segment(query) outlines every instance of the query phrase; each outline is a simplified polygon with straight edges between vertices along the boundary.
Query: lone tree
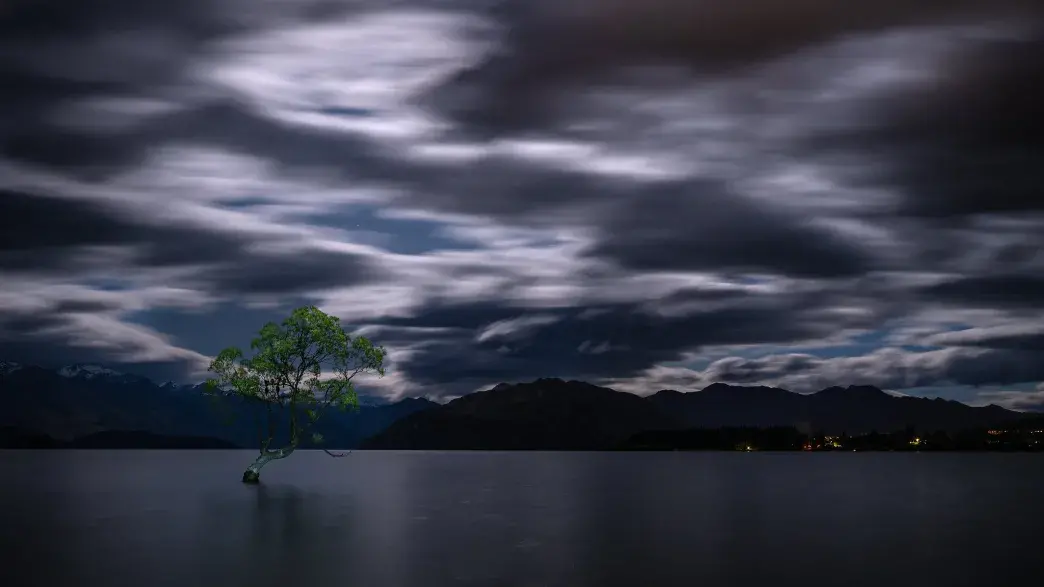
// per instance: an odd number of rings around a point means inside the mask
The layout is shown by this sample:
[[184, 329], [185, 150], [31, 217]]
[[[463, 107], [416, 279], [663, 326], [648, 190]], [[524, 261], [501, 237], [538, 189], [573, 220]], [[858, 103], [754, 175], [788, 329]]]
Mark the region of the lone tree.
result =
[[[217, 398], [237, 398], [253, 411], [259, 404], [263, 407], [255, 412], [261, 453], [243, 474], [243, 483], [258, 483], [261, 469], [271, 461], [286, 458], [296, 450], [304, 437], [330, 407], [358, 410], [358, 398], [352, 381], [360, 372], [383, 376], [386, 350], [362, 336], [351, 336], [341, 327], [339, 318], [328, 315], [311, 305], [294, 310], [281, 324], [267, 323], [251, 343], [252, 357], [246, 357], [240, 348], [230, 347], [220, 352], [208, 368], [218, 376], [207, 381], [207, 393]], [[288, 444], [275, 450], [271, 445], [277, 434], [277, 418], [288, 418]], [[323, 441], [321, 435], [313, 432], [312, 441], [317, 444]], [[330, 456], [345, 456], [325, 450]]]

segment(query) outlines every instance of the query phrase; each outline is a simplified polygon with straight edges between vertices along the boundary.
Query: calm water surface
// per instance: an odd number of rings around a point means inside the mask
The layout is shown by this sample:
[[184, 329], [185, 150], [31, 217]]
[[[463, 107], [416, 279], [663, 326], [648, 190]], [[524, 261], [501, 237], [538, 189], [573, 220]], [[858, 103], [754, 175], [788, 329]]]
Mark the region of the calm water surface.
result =
[[241, 451], [0, 451], [0, 545], [9, 564], [0, 568], [1, 585], [81, 586], [362, 587], [518, 586], [611, 587], [791, 585], [814, 586], [995, 586], [1044, 584], [1044, 459], [1041, 455], [917, 454], [559, 453], [356, 452], [342, 460], [307, 451], [265, 468], [261, 487], [243, 486], [238, 479], [254, 453]]

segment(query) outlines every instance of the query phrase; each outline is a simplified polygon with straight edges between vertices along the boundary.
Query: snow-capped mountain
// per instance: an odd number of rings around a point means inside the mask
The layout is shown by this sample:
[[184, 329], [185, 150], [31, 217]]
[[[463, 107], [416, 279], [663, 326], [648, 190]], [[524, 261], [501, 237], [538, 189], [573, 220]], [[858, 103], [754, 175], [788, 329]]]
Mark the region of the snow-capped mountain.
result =
[[13, 362], [4, 361], [0, 361], [0, 375], [5, 375], [19, 370], [23, 368], [21, 364]]
[[81, 377], [91, 379], [102, 376], [115, 377], [125, 376], [125, 374], [102, 366], [85, 364], [75, 364], [60, 368], [57, 373], [63, 377], [72, 378], [76, 378]]
[[151, 382], [145, 377], [138, 375], [124, 373], [107, 367], [91, 364], [73, 364], [61, 368], [56, 371], [58, 375], [65, 378], [86, 380], [130, 383], [143, 382]]

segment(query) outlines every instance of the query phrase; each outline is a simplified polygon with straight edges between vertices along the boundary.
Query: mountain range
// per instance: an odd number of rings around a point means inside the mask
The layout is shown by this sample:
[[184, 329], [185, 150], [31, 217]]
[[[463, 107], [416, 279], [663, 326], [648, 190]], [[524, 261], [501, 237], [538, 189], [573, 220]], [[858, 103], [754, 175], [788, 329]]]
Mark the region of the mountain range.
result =
[[489, 450], [552, 449], [591, 450], [617, 447], [639, 432], [704, 428], [792, 426], [805, 433], [854, 434], [897, 431], [912, 427], [924, 431], [952, 431], [1008, 425], [1026, 416], [997, 406], [973, 407], [954, 401], [897, 396], [869, 386], [832, 387], [807, 396], [772, 387], [742, 387], [716, 383], [698, 392], [685, 393], [667, 389], [644, 398], [579, 381], [541, 379], [533, 382], [514, 385], [501, 384], [490, 390], [467, 395], [446, 404], [405, 417], [361, 445], [368, 449], [485, 449]]
[[[335, 449], [363, 448], [376, 449], [597, 450], [614, 448], [641, 432], [732, 427], [794, 427], [805, 432], [864, 434], [875, 430], [883, 433], [913, 427], [920, 431], [951, 431], [1009, 425], [1026, 416], [997, 406], [973, 407], [955, 401], [897, 396], [869, 386], [831, 387], [813, 394], [799, 394], [773, 387], [745, 387], [716, 383], [695, 393], [665, 390], [643, 397], [579, 381], [544, 378], [527, 383], [500, 384], [488, 390], [466, 395], [442, 405], [418, 397], [387, 404], [371, 398], [356, 412], [330, 411], [315, 427], [324, 438], [323, 447]], [[48, 436], [61, 446], [93, 446], [127, 438], [150, 447], [173, 441], [158, 438], [206, 438], [208, 445], [258, 446], [256, 420], [263, 410], [240, 399], [228, 399], [216, 406], [202, 394], [202, 385], [157, 384], [146, 378], [93, 365], [74, 365], [57, 369], [0, 362], [0, 427]], [[276, 441], [285, 441], [285, 425]]]
[[[45, 435], [62, 444], [103, 432], [135, 432], [167, 437], [197, 437], [213, 439], [244, 447], [255, 447], [259, 444], [256, 419], [262, 415], [262, 408], [232, 397], [216, 404], [212, 398], [203, 395], [203, 385], [157, 384], [147, 378], [94, 365], [75, 365], [54, 369], [0, 362], [0, 426]], [[400, 417], [438, 405], [425, 399], [407, 399], [393, 403], [382, 403], [367, 397], [357, 412], [330, 410], [316, 425], [314, 430], [324, 436], [323, 448], [357, 448], [362, 440], [382, 430]], [[277, 414], [276, 421], [280, 425], [275, 443], [285, 442], [287, 434], [285, 414]]]

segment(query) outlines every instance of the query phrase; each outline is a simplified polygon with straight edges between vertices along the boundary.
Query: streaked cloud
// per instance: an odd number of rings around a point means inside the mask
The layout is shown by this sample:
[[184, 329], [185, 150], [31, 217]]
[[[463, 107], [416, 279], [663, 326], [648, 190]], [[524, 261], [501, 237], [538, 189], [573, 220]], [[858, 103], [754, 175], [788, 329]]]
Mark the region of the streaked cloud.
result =
[[645, 394], [665, 386], [692, 390], [713, 381], [779, 385], [800, 391], [863, 382], [899, 391], [933, 388], [965, 398], [976, 384], [1009, 405], [1030, 406], [1041, 374], [1040, 315], [1044, 305], [1043, 129], [1040, 124], [1043, 12], [1030, 0], [885, 1], [856, 7], [827, 1], [574, 0], [525, 2], [310, 0], [146, 2], [91, 0], [70, 7], [48, 1], [13, 3], [0, 18], [0, 100], [0, 351], [22, 361], [128, 363], [165, 377], [194, 377], [216, 346], [245, 343], [250, 331], [297, 304], [316, 303], [390, 347], [391, 376], [377, 384], [388, 395], [454, 396], [502, 381], [557, 376], [589, 379]]

